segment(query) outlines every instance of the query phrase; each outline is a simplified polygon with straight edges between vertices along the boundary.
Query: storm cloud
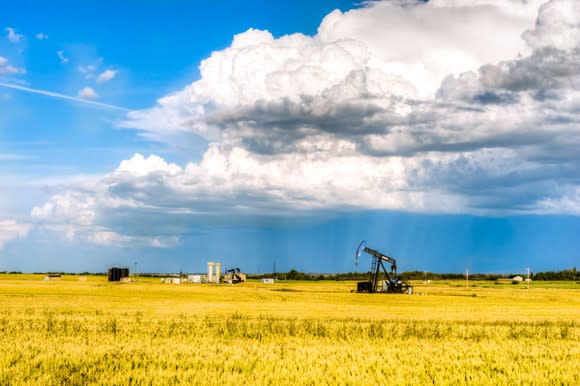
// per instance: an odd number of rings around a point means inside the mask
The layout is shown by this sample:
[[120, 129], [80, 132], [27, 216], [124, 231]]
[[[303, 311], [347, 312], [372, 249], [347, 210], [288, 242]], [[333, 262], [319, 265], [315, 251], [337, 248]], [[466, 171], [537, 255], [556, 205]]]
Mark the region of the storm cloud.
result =
[[72, 186], [32, 211], [34, 219], [45, 226], [65, 227], [71, 235], [81, 235], [95, 242], [122, 245], [141, 242], [156, 246], [171, 246], [196, 223], [225, 223], [255, 216], [296, 216], [302, 213], [381, 209], [427, 213], [514, 214], [580, 214], [580, 177], [578, 149], [580, 145], [580, 58], [579, 7], [576, 1], [554, 0], [547, 2], [444, 1], [374, 2], [346, 13], [335, 11], [325, 17], [314, 37], [296, 34], [276, 38], [268, 32], [251, 29], [235, 36], [230, 47], [214, 53], [200, 64], [201, 77], [177, 93], [162, 97], [153, 108], [129, 113], [119, 126], [137, 130], [146, 138], [171, 144], [177, 136], [201, 137], [209, 143], [201, 161], [179, 166], [155, 156], [135, 155], [91, 184]]

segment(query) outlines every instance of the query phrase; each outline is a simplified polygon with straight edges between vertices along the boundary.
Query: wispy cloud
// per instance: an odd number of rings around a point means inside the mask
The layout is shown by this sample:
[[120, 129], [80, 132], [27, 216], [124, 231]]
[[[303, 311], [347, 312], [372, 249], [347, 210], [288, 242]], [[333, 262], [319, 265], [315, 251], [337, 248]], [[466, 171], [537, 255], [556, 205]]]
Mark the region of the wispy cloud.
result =
[[26, 236], [31, 228], [30, 224], [26, 224], [18, 223], [13, 220], [0, 220], [0, 250], [2, 249], [5, 243], [9, 241], [17, 238]]
[[84, 99], [80, 97], [76, 97], [44, 90], [27, 87], [15, 84], [9, 83], [0, 82], [0, 87], [3, 87], [17, 90], [41, 95], [78, 102], [104, 108], [117, 110], [122, 111], [130, 111], [130, 109], [123, 107], [105, 103]]
[[57, 51], [57, 54], [60, 60], [63, 64], [68, 62], [70, 60], [63, 54], [65, 53], [61, 50], [62, 51]]
[[1, 56], [0, 57], [0, 74], [5, 74], [3, 73], [10, 74], [25, 74], [26, 70], [23, 68], [13, 66], [9, 64], [7, 59]]
[[116, 77], [117, 72], [116, 70], [108, 69], [107, 69], [98, 76], [96, 80], [97, 83], [103, 83], [107, 81], [111, 80]]
[[45, 34], [41, 32], [40, 32], [35, 35], [36, 39], [40, 40], [44, 40], [48, 39], [48, 35]]
[[28, 160], [34, 158], [28, 155], [15, 154], [11, 153], [0, 153], [0, 161], [15, 161]]
[[18, 43], [23, 40], [24, 36], [20, 34], [16, 33], [15, 29], [11, 27], [6, 27], [5, 30], [7, 33], [8, 40], [13, 43]]
[[85, 79], [93, 79], [97, 76], [95, 75], [103, 60], [102, 58], [98, 58], [95, 62], [85, 65], [79, 65], [77, 68], [78, 72], [84, 75]]

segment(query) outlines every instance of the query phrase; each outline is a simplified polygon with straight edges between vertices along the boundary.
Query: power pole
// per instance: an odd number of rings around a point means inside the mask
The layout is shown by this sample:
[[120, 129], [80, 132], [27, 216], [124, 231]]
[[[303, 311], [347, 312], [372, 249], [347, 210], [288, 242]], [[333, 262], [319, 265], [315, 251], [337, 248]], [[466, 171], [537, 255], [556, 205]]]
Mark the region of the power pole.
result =
[[134, 276], [136, 279], [137, 275], [137, 261], [135, 261], [134, 264]]
[[530, 286], [530, 269], [528, 266], [527, 271], [527, 287], [529, 290]]
[[466, 285], [468, 289], [469, 286], [469, 271], [470, 270], [466, 269]]

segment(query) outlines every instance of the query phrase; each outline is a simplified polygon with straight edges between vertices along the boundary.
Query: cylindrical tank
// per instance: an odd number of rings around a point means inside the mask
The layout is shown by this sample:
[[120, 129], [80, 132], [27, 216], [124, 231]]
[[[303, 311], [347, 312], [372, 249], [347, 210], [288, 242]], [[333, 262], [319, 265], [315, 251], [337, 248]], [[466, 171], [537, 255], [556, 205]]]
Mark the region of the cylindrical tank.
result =
[[112, 267], [108, 269], [108, 281], [120, 281], [122, 278], [129, 277], [129, 269], [127, 268]]
[[211, 283], [213, 282], [213, 271], [214, 263], [212, 262], [208, 262], [208, 282]]

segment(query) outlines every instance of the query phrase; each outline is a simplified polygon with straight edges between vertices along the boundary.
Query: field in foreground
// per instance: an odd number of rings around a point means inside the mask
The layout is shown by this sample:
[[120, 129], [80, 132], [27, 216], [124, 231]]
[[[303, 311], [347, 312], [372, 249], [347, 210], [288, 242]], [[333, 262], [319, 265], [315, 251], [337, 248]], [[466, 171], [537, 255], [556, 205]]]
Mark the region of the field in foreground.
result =
[[369, 383], [420, 384], [580, 384], [580, 283], [534, 283], [531, 288], [480, 282], [467, 289], [461, 282], [415, 283], [416, 295], [372, 295], [351, 293], [354, 282], [280, 282], [273, 285], [250, 283], [238, 286], [222, 285], [165, 285], [154, 279], [142, 279], [135, 283], [108, 283], [100, 276], [80, 282], [76, 276], [65, 276], [62, 281], [46, 282], [34, 275], [0, 275], [0, 384], [125, 384], [134, 383], [161, 384], [213, 384], [236, 383], [263, 384], [355, 384]]

